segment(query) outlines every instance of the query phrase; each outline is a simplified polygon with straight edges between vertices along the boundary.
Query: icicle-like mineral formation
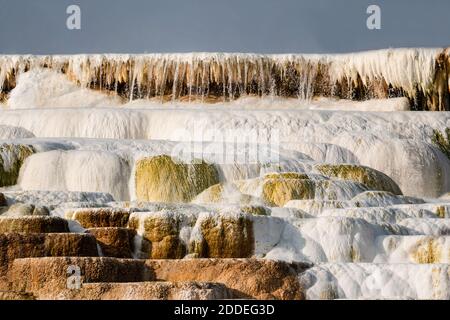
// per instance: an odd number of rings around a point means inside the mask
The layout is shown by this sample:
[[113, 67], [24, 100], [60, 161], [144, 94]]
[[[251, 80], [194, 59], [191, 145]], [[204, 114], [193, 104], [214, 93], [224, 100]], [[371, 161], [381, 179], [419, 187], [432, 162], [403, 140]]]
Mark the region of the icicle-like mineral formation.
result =
[[162, 54], [129, 55], [109, 54], [59, 56], [0, 56], [0, 99], [6, 99], [7, 94], [15, 87], [17, 78], [21, 73], [37, 68], [49, 68], [65, 74], [72, 80], [84, 87], [116, 92], [127, 101], [139, 98], [159, 98], [163, 101], [177, 100], [188, 101], [198, 100], [208, 102], [229, 100], [246, 95], [296, 97], [304, 99], [320, 96], [360, 100], [403, 96], [409, 98], [413, 110], [446, 110], [450, 109], [449, 96], [449, 74], [450, 62], [447, 49], [389, 49], [351, 54], [329, 55], [276, 55], [216, 53]]

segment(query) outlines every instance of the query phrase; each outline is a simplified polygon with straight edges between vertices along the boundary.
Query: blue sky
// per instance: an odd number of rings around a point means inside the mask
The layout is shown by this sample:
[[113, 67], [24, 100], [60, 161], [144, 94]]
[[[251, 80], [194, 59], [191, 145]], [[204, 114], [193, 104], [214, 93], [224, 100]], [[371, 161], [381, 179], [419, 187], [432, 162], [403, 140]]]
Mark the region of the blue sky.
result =
[[[450, 46], [450, 0], [242, 0], [57, 0], [0, 0], [0, 53], [20, 53], [47, 54], [108, 52], [123, 53], [213, 51], [279, 53], [319, 53], [346, 52], [389, 47], [435, 47]], [[374, 31], [366, 29], [366, 9], [371, 4], [380, 5], [382, 12], [382, 29]], [[66, 7], [72, 3], [81, 7], [81, 30], [71, 31], [66, 28]]]

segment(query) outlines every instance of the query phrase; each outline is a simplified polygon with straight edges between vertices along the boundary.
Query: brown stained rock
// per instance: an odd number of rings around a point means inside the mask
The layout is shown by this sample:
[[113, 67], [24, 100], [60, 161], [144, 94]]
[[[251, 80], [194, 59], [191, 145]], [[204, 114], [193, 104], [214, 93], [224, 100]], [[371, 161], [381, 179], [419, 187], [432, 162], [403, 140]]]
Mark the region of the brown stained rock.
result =
[[160, 212], [162, 213], [153, 214], [139, 213], [131, 216], [129, 223], [129, 227], [140, 231], [140, 236], [143, 241], [141, 248], [141, 250], [145, 258], [160, 259], [182, 259], [187, 253], [187, 248], [179, 236], [180, 230], [183, 223], [183, 215], [177, 214], [170, 212]]
[[10, 232], [19, 233], [58, 233], [69, 232], [68, 224], [66, 220], [58, 217], [42, 216], [28, 216], [24, 217], [0, 217], [0, 233], [12, 233]]
[[129, 219], [130, 211], [129, 209], [111, 208], [88, 208], [76, 209], [67, 211], [65, 215], [67, 219], [70, 219], [78, 221], [82, 227], [87, 228], [120, 227], [126, 227]]
[[[254, 241], [252, 216], [241, 212], [236, 214], [202, 213], [198, 215], [188, 216], [169, 211], [153, 213], [141, 213], [133, 214], [130, 218], [129, 227], [138, 231], [139, 237], [143, 240], [140, 248], [141, 258], [162, 259], [181, 259], [190, 254], [197, 257], [206, 258], [247, 258], [252, 256], [254, 252]], [[183, 230], [191, 230], [189, 235], [183, 234]]]
[[3, 301], [12, 300], [35, 300], [35, 298], [32, 294], [24, 292], [6, 291], [0, 291], [0, 301], [3, 300]]
[[88, 229], [88, 232], [93, 235], [96, 239], [101, 248], [103, 255], [108, 257], [125, 258], [132, 258], [133, 248], [133, 241], [136, 234], [135, 230], [130, 229], [126, 228], [108, 227], [109, 228], [94, 228]]
[[59, 234], [46, 234], [45, 237], [44, 248], [45, 246], [45, 255], [55, 257], [63, 256], [68, 257], [74, 256], [81, 257], [98, 257], [98, 252], [97, 243], [94, 237], [88, 234], [66, 233], [62, 234], [58, 233]]
[[98, 256], [97, 246], [95, 239], [92, 235], [84, 234], [68, 233], [28, 234], [8, 233], [6, 234], [0, 234], [0, 281], [4, 286], [0, 285], [0, 289], [6, 286], [5, 278], [10, 267], [15, 259], [32, 257], [63, 256]]
[[233, 295], [238, 298], [274, 299], [291, 300], [305, 299], [304, 293], [297, 279], [298, 274], [310, 267], [306, 264], [296, 263], [291, 264], [286, 262], [257, 259], [184, 259], [182, 260], [146, 260], [146, 265], [152, 269], [157, 279], [163, 281], [177, 282], [184, 281], [215, 282], [221, 283], [233, 291]]
[[[398, 73], [382, 72], [377, 68], [376, 76], [369, 73], [370, 66], [374, 66], [373, 55], [364, 55], [365, 64], [358, 67], [350, 62], [345, 62], [339, 57], [320, 59], [299, 58], [282, 61], [275, 57], [257, 57], [227, 56], [223, 58], [207, 58], [193, 57], [198, 63], [191, 63], [173, 58], [145, 59], [131, 56], [125, 61], [118, 61], [114, 57], [102, 59], [101, 63], [83, 67], [85, 72], [77, 72], [70, 68], [63, 68], [67, 78], [75, 82], [83, 82], [85, 73], [95, 75], [90, 84], [92, 89], [111, 90], [126, 100], [133, 98], [151, 98], [155, 97], [164, 102], [173, 100], [208, 103], [215, 103], [237, 98], [243, 94], [247, 96], [267, 95], [274, 92], [283, 97], [297, 98], [305, 95], [305, 85], [309, 92], [305, 98], [328, 97], [342, 99], [363, 100], [401, 96], [409, 99], [413, 108], [420, 110], [448, 110], [450, 105], [448, 84], [450, 66], [448, 49], [443, 49], [433, 58], [433, 79], [423, 79], [419, 84], [399, 80]], [[379, 61], [386, 62], [385, 71], [393, 70], [394, 66], [401, 68], [408, 66], [413, 69], [430, 67], [424, 63], [425, 57], [415, 49], [408, 54], [413, 58], [404, 57], [406, 62], [401, 66], [396, 65], [398, 54], [394, 49], [380, 53]], [[1, 85], [0, 102], [7, 100], [9, 92], [16, 86], [19, 69], [11, 65], [3, 71], [7, 75]], [[139, 82], [140, 91], [130, 90], [135, 80], [129, 70], [139, 64], [138, 73], [144, 76], [147, 70], [152, 70], [152, 77], [143, 77]], [[192, 77], [187, 75], [202, 75], [205, 80], [192, 91]], [[62, 65], [70, 65], [68, 56], [63, 63], [50, 62], [46, 65], [53, 70], [60, 70]], [[33, 57], [23, 57], [25, 65], [38, 65]], [[223, 88], [244, 88], [233, 93], [231, 97], [229, 92]], [[109, 83], [119, 83], [119, 86], [102, 85], [107, 78]]]
[[195, 254], [199, 257], [208, 258], [243, 258], [252, 257], [254, 250], [254, 246], [253, 223], [250, 216], [245, 214], [239, 215], [226, 215], [207, 214], [199, 216], [196, 226], [197, 230], [200, 229], [201, 235], [201, 240], [192, 241], [190, 245], [191, 249], [190, 252]]
[[214, 283], [192, 282], [179, 282], [175, 283], [169, 282], [138, 282], [134, 283], [98, 283], [84, 284], [80, 291], [72, 290], [67, 292], [65, 299], [100, 300], [207, 300], [228, 299], [233, 298], [232, 292], [222, 284]]
[[186, 254], [186, 248], [184, 244], [178, 236], [165, 236], [161, 241], [157, 242], [151, 242], [151, 258], [156, 259], [179, 259], [183, 258]]
[[138, 231], [138, 238], [143, 240], [140, 250], [143, 254], [140, 258], [165, 259], [180, 259], [189, 254], [193, 256], [207, 258], [211, 257], [218, 258], [244, 258], [251, 257], [254, 252], [254, 241], [252, 216], [243, 212], [222, 214], [205, 212], [198, 215], [188, 215], [170, 211], [163, 211], [152, 213], [137, 213], [130, 216], [129, 227]]
[[4, 207], [8, 205], [7, 202], [7, 200], [3, 193], [0, 193], [0, 207]]
[[[239, 298], [274, 299], [304, 299], [304, 293], [298, 281], [298, 274], [306, 270], [310, 266], [305, 264], [291, 264], [284, 262], [250, 259], [199, 259], [167, 260], [131, 260], [111, 258], [31, 258], [15, 260], [9, 274], [9, 279], [12, 284], [9, 290], [21, 292], [29, 292], [39, 299], [216, 299]], [[82, 282], [81, 289], [68, 289], [68, 280], [70, 276], [67, 272], [69, 266], [76, 266], [80, 268]], [[157, 280], [165, 282], [148, 282]]]
[[123, 282], [134, 282], [151, 281], [155, 279], [154, 275], [149, 267], [145, 265], [145, 260], [139, 260], [123, 259], [100, 257], [48, 257], [44, 258], [35, 258], [15, 259], [8, 274], [8, 279], [11, 284], [9, 290], [20, 291], [24, 291], [32, 293], [39, 299], [53, 299], [66, 296], [68, 290], [78, 290], [68, 285], [75, 283], [73, 270], [79, 270], [81, 274], [81, 281], [82, 285], [86, 283]]

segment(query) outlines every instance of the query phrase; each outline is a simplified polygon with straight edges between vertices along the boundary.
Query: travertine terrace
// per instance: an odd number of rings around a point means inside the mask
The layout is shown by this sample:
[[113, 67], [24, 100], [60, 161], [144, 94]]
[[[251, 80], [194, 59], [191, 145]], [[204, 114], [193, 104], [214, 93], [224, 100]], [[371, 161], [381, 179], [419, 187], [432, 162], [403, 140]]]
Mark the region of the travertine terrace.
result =
[[449, 55], [447, 49], [394, 49], [338, 55], [276, 55], [201, 53], [186, 54], [33, 56], [0, 56], [0, 299], [445, 299], [450, 299], [450, 109]]

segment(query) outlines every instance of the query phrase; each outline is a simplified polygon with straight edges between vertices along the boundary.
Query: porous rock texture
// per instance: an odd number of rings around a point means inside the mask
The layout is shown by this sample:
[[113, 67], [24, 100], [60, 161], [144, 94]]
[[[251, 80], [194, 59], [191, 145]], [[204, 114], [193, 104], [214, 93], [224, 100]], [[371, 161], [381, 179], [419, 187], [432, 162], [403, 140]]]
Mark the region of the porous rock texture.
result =
[[11, 290], [22, 292], [31, 292], [41, 299], [56, 299], [60, 296], [64, 296], [66, 290], [73, 290], [77, 285], [77, 275], [80, 275], [79, 283], [114, 282], [131, 282], [150, 281], [155, 279], [153, 271], [145, 265], [145, 261], [141, 260], [120, 259], [101, 257], [46, 257], [44, 258], [27, 258], [14, 260], [13, 264], [8, 274], [8, 278]]
[[58, 217], [40, 216], [12, 217], [6, 217], [0, 216], [0, 233], [14, 232], [19, 233], [54, 233], [69, 232], [68, 224], [66, 220]]
[[222, 283], [233, 291], [234, 295], [239, 298], [272, 299], [283, 299], [288, 300], [304, 298], [303, 292], [297, 278], [299, 273], [307, 269], [309, 265], [300, 263], [292, 264], [281, 262], [265, 260], [249, 259], [185, 259], [181, 260], [147, 260], [146, 265], [152, 269], [157, 280], [178, 282], [179, 281], [191, 281], [214, 282]]
[[115, 227], [107, 227], [105, 228], [91, 228], [87, 230], [88, 233], [93, 235], [97, 241], [101, 249], [102, 254], [107, 257], [128, 258], [132, 258], [134, 249], [134, 237], [136, 236], [136, 232], [132, 229]]
[[136, 195], [138, 200], [172, 202], [188, 202], [204, 190], [213, 185], [218, 183], [219, 179], [217, 170], [214, 166], [203, 161], [199, 162], [194, 160], [193, 163], [185, 163], [177, 161], [167, 155], [163, 155], [150, 158], [145, 158], [138, 161], [136, 165], [136, 171], [135, 175], [136, 183]]
[[122, 283], [94, 283], [84, 284], [80, 290], [71, 290], [64, 293], [64, 299], [103, 300], [206, 300], [229, 299], [234, 298], [233, 293], [223, 285], [218, 283], [204, 282], [172, 282], [148, 281], [146, 282]]

